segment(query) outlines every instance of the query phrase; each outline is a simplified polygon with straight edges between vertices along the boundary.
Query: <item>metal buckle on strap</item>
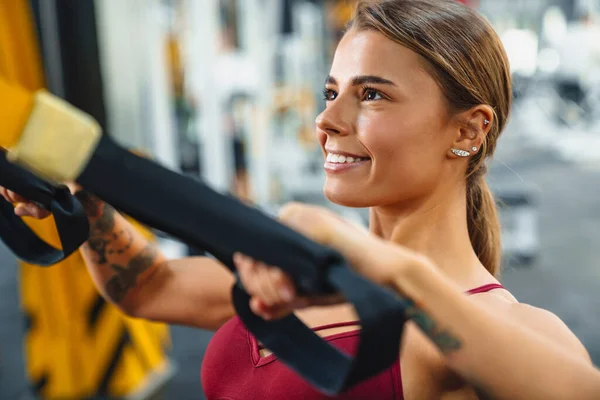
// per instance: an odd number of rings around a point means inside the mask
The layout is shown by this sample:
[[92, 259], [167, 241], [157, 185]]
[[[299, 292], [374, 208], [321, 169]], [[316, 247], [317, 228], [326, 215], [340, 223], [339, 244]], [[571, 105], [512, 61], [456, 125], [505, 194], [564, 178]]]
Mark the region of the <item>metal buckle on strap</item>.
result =
[[92, 117], [76, 108], [65, 101], [44, 91], [40, 91], [34, 95], [34, 106], [25, 127], [17, 144], [8, 149], [7, 159], [22, 166], [48, 181], [54, 183], [74, 181], [84, 169], [92, 155], [102, 135], [102, 130], [100, 126]]

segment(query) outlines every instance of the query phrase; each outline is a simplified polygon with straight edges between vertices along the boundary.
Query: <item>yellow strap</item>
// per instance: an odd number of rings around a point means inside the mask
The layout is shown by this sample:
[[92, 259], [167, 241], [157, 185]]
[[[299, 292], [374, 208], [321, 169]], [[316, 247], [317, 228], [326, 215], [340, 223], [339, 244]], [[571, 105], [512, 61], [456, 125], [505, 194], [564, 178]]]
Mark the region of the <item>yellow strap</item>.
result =
[[39, 90], [33, 95], [20, 86], [10, 83], [0, 76], [0, 146], [8, 150], [7, 158], [25, 167], [39, 176], [49, 181], [59, 182], [74, 181], [88, 161], [101, 137], [102, 131], [98, 123], [90, 116], [74, 107], [65, 101], [43, 90]]
[[44, 90], [42, 65], [35, 35], [35, 27], [28, 0], [13, 0], [6, 2], [0, 1], [0, 147], [8, 150], [7, 156], [10, 160], [23, 166], [47, 180], [61, 182], [74, 180], [88, 160], [101, 135], [101, 128], [93, 118]]
[[9, 148], [15, 146], [18, 142], [33, 108], [34, 100], [34, 95], [18, 85], [10, 84], [0, 76], [0, 147]]

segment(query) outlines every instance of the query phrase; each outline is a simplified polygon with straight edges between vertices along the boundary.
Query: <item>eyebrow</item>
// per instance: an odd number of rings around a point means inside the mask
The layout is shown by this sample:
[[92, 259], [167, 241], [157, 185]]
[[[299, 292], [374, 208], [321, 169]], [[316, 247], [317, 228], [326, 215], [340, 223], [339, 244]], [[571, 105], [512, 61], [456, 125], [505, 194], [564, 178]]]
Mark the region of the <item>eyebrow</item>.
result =
[[[365, 84], [381, 84], [395, 86], [397, 85], [395, 83], [387, 79], [378, 76], [372, 75], [360, 75], [362, 76], [357, 76], [352, 79], [352, 85], [357, 86]], [[326, 83], [337, 85], [337, 82], [335, 78], [331, 76], [328, 76]]]

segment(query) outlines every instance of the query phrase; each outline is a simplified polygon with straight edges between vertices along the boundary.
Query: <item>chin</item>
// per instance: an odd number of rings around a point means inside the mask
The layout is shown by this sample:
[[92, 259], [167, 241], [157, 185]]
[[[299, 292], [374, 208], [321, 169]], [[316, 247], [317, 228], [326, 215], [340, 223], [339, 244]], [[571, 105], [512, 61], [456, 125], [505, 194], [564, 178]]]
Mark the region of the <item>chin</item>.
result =
[[338, 188], [332, 188], [325, 185], [323, 192], [326, 198], [331, 202], [338, 205], [351, 208], [366, 208], [372, 206], [372, 205], [367, 196], [364, 195], [364, 191], [358, 191], [355, 189], [350, 188], [345, 190]]

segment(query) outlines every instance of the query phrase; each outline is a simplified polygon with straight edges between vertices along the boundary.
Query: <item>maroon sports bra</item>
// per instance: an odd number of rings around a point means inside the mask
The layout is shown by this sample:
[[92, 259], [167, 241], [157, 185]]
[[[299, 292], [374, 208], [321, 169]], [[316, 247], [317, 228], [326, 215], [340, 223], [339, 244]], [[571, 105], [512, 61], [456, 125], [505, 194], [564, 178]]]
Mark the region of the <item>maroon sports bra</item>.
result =
[[[207, 348], [201, 368], [201, 377], [203, 389], [208, 400], [312, 400], [333, 399], [314, 389], [286, 366], [273, 354], [261, 358], [259, 345], [257, 341], [244, 326], [238, 317], [234, 317], [222, 326], [214, 335]], [[378, 375], [359, 384], [335, 398], [341, 400], [404, 400], [399, 359], [392, 366]], [[360, 339], [360, 329], [324, 336], [326, 341], [351, 355], [355, 354]], [[497, 284], [488, 284], [468, 291], [469, 295], [487, 292], [504, 286]], [[316, 331], [339, 327], [359, 325], [357, 321], [351, 321], [326, 325], [312, 328]]]

